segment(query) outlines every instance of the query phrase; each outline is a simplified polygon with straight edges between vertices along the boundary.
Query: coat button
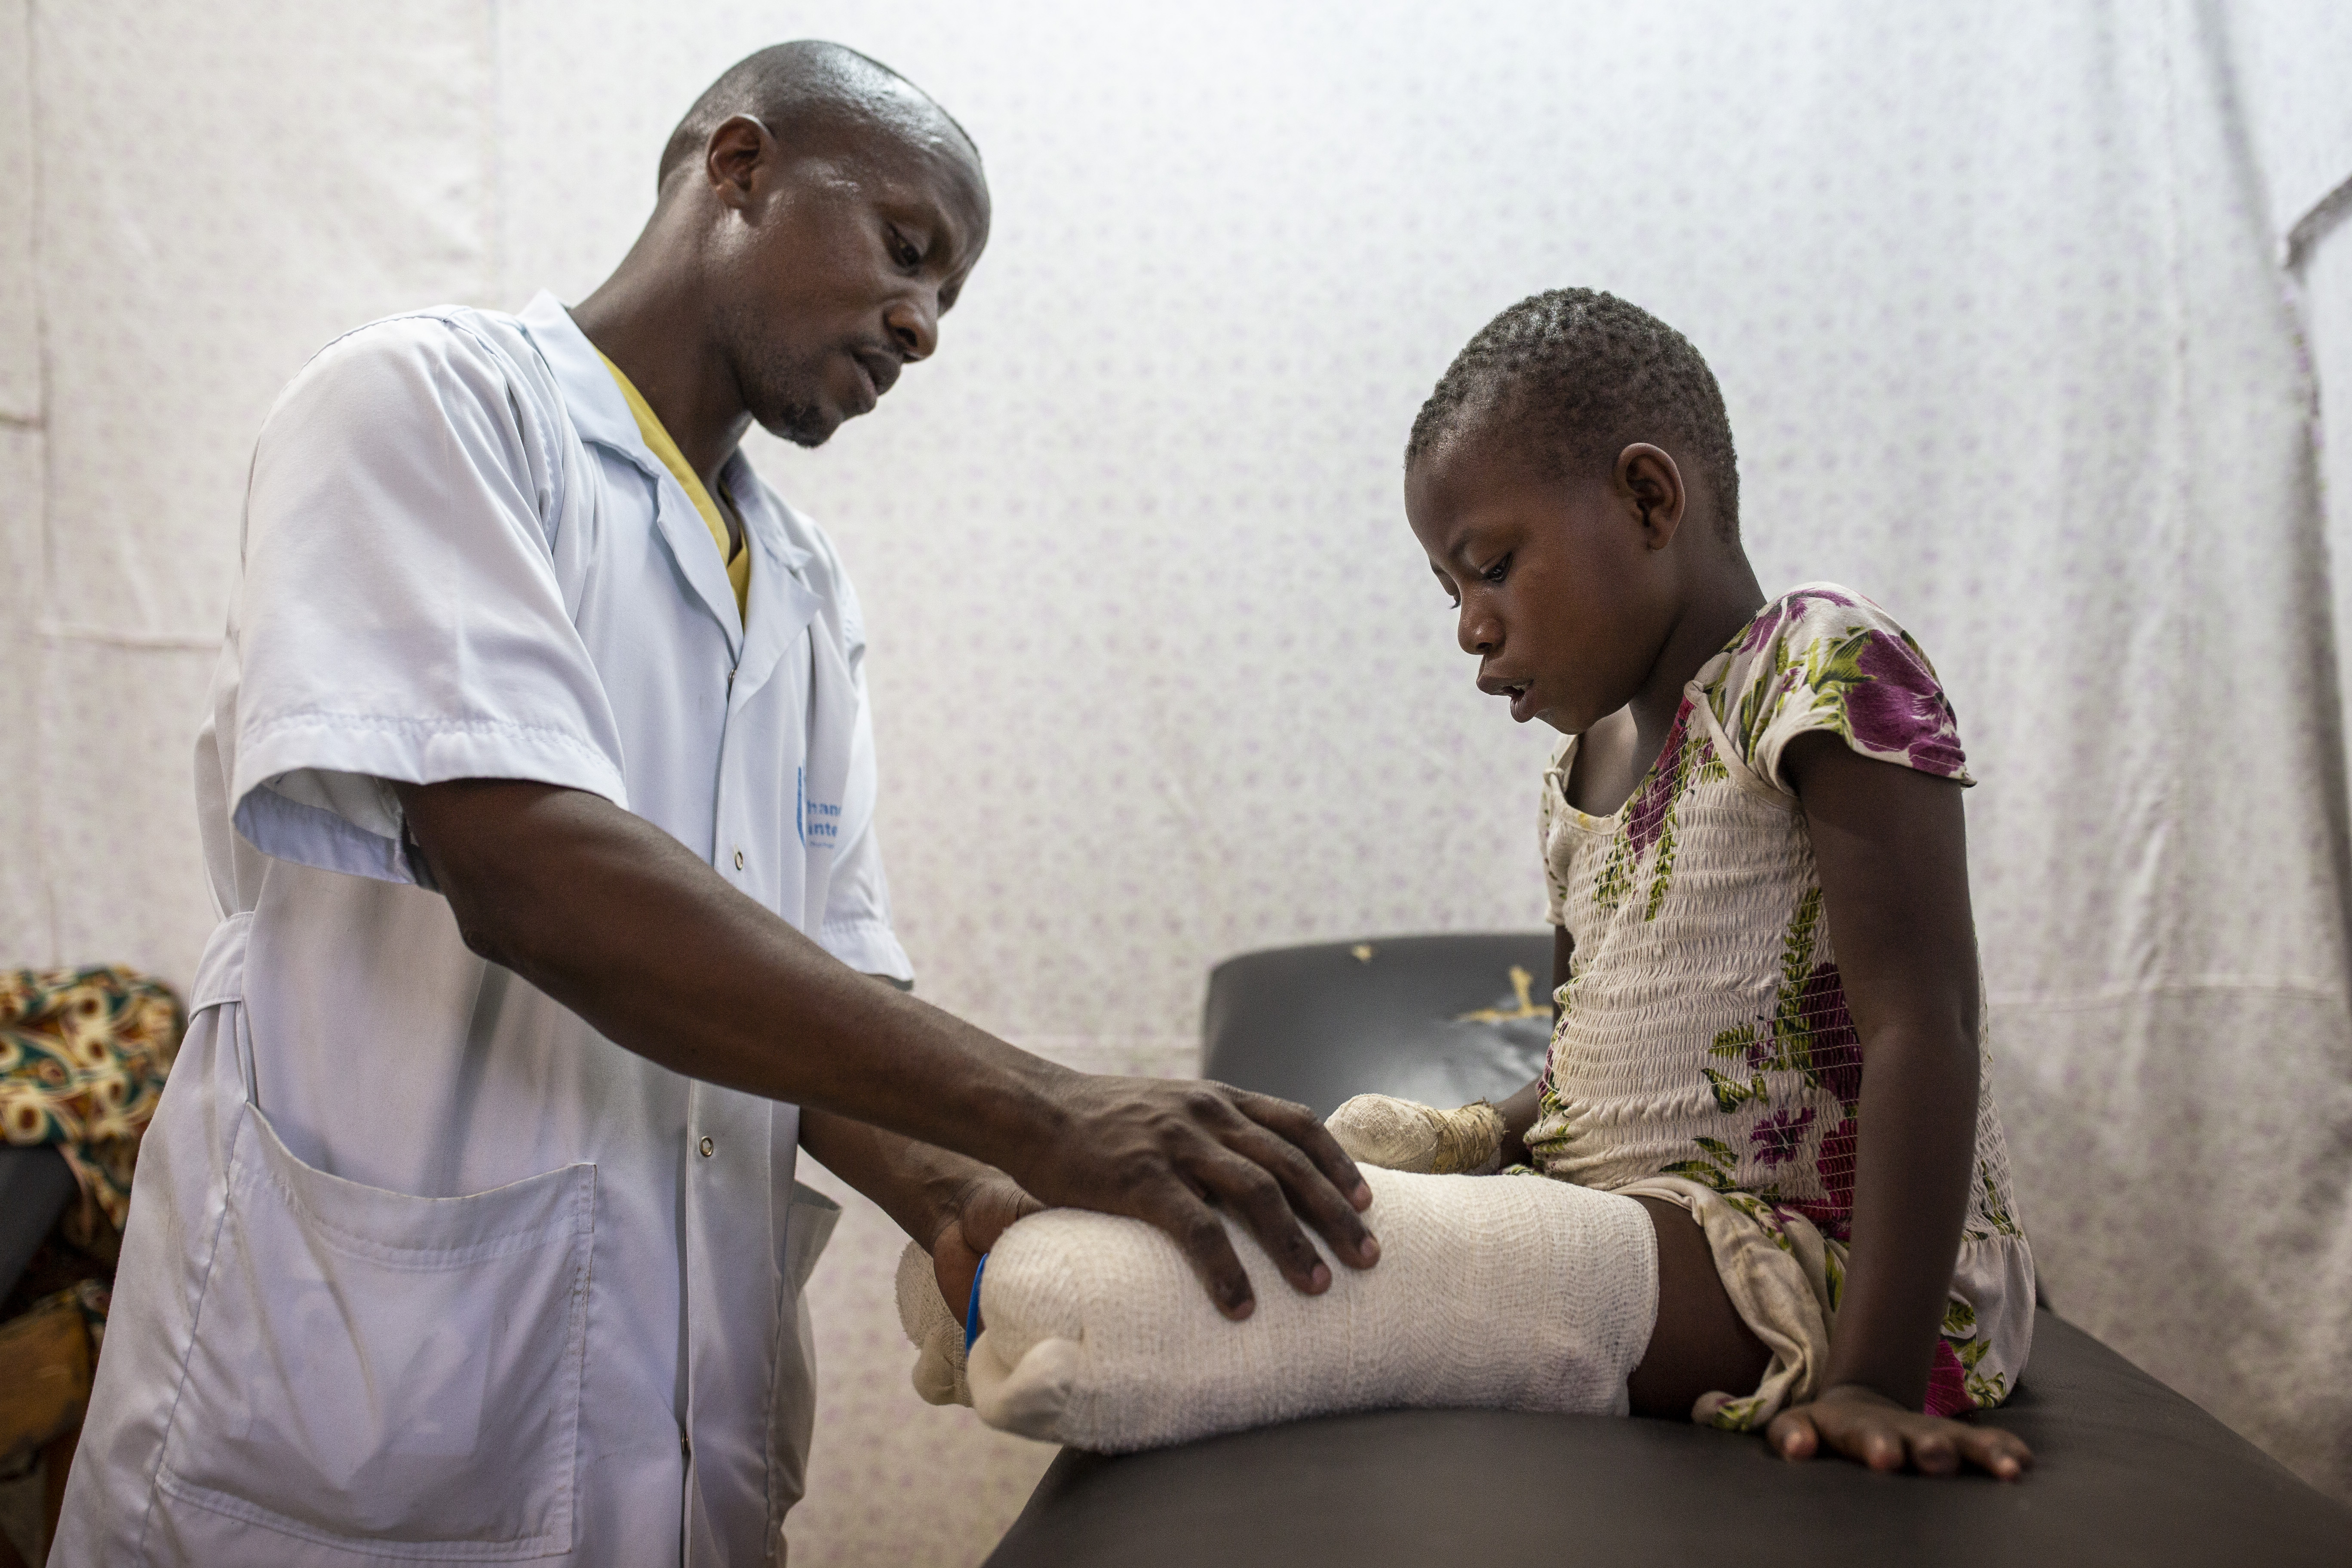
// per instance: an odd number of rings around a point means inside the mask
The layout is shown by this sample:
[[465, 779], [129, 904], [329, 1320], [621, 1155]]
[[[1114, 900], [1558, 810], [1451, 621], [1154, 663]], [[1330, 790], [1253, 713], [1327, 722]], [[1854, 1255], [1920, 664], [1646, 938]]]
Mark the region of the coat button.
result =
[[745, 865], [745, 854], [739, 848], [734, 852], [733, 863], [736, 869], [742, 870]]
[[707, 1136], [702, 1138], [698, 1145], [700, 1153], [706, 1157], [711, 1156], [715, 1151], [715, 1144], [712, 1138]]

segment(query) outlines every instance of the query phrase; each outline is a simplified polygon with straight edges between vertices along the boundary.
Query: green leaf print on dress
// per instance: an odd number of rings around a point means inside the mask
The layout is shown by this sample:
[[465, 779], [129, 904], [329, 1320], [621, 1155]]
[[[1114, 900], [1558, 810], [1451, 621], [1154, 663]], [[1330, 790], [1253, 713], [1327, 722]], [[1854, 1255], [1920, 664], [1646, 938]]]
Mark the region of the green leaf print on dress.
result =
[[1717, 1139], [1703, 1135], [1694, 1140], [1703, 1157], [1664, 1165], [1661, 1173], [1685, 1177], [1708, 1186], [1720, 1193], [1729, 1194], [1740, 1190], [1737, 1178], [1738, 1156], [1730, 1145]]
[[1740, 1155], [1730, 1144], [1719, 1139], [1701, 1135], [1695, 1142], [1701, 1157], [1662, 1166], [1661, 1174], [1678, 1176], [1708, 1186], [1761, 1226], [1784, 1251], [1791, 1248], [1780, 1228], [1775, 1207], [1780, 1201], [1777, 1186], [1743, 1184], [1738, 1178]]
[[1615, 912], [1632, 890], [1643, 857], [1654, 848], [1643, 921], [1655, 920], [1670, 888], [1676, 850], [1676, 805], [1683, 795], [1701, 784], [1728, 779], [1728, 770], [1715, 752], [1712, 739], [1691, 729], [1692, 708], [1687, 697], [1678, 710], [1657, 759], [1622, 810], [1622, 817], [1593, 889], [1594, 904], [1604, 912]]
[[[1745, 1023], [1717, 1033], [1708, 1054], [1740, 1060], [1759, 1071], [1792, 1071], [1803, 1073], [1810, 1087], [1822, 1082], [1813, 1062], [1811, 1028], [1808, 1026], [1808, 1002], [1818, 1000], [1824, 972], [1833, 978], [1835, 966], [1813, 964], [1823, 896], [1817, 885], [1803, 892], [1784, 938], [1780, 983], [1769, 1015], [1757, 1022]], [[1719, 1093], [1717, 1101], [1727, 1110], [1738, 1102], [1724, 1103]], [[1765, 1098], [1760, 1090], [1751, 1098]]]
[[1980, 1160], [1978, 1164], [1982, 1196], [1979, 1207], [1988, 1229], [1970, 1226], [1964, 1234], [1970, 1240], [1984, 1240], [1995, 1234], [2011, 1237], [2021, 1237], [2023, 1233], [2011, 1213], [2005, 1196], [1991, 1173], [1990, 1162]]
[[1982, 1373], [1978, 1369], [1990, 1347], [1989, 1342], [1979, 1337], [1957, 1348], [1958, 1358], [1967, 1374], [1964, 1388], [1972, 1405], [1978, 1408], [1986, 1408], [2000, 1405], [2007, 1397], [2008, 1386], [2006, 1377], [1999, 1372]]

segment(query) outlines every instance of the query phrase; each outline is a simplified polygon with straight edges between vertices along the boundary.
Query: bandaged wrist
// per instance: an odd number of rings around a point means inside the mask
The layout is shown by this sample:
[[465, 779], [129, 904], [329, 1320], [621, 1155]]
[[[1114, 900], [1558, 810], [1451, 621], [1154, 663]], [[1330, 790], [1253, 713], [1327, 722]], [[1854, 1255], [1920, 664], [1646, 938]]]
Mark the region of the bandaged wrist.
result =
[[1448, 1111], [1385, 1095], [1363, 1094], [1344, 1102], [1325, 1124], [1352, 1160], [1387, 1169], [1433, 1174], [1487, 1174], [1498, 1169], [1506, 1128], [1499, 1111], [1484, 1100]]

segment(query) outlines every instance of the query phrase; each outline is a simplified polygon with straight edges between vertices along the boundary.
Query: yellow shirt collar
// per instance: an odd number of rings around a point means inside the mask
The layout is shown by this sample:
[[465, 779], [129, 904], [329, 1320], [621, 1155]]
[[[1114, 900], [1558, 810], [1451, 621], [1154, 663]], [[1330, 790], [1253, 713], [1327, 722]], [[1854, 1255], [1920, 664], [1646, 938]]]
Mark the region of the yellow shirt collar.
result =
[[618, 366], [598, 350], [598, 356], [612, 374], [630, 409], [646, 446], [672, 473], [705, 522], [725, 566], [741, 616], [748, 620], [748, 592], [751, 559], [749, 548], [737, 548], [730, 554], [730, 537], [726, 520], [700, 478], [692, 470], [677, 446], [639, 391]]

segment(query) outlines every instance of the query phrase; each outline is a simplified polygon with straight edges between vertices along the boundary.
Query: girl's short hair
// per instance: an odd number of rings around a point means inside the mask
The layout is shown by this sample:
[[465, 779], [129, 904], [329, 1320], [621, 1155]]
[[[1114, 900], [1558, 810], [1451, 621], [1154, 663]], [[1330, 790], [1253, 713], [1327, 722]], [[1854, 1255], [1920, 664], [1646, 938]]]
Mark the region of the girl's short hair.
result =
[[1680, 332], [1643, 310], [1606, 292], [1573, 287], [1533, 295], [1499, 313], [1458, 353], [1415, 417], [1404, 453], [1408, 469], [1425, 454], [1475, 434], [1502, 430], [1515, 436], [1563, 477], [1572, 470], [1612, 463], [1626, 444], [1652, 441], [1696, 467], [1712, 497], [1724, 538], [1738, 538], [1738, 469], [1733, 437], [1719, 386], [1701, 353]]

